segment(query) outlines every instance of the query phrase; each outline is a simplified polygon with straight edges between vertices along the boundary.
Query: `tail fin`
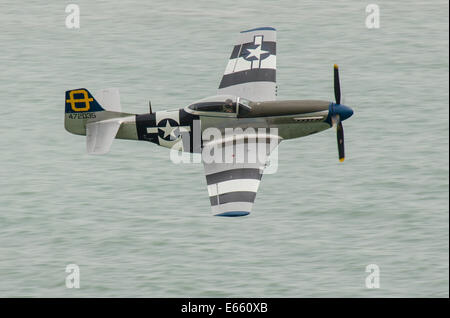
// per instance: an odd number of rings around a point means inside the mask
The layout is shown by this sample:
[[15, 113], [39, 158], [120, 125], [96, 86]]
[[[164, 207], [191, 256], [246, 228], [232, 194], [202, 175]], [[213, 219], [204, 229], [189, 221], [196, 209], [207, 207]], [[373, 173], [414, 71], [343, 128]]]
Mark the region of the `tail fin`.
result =
[[65, 96], [65, 129], [73, 134], [86, 135], [86, 125], [87, 123], [115, 117], [123, 117], [123, 113], [121, 113], [120, 97], [118, 89], [103, 89], [96, 93], [95, 97], [85, 88], [66, 91]]
[[77, 114], [89, 112], [97, 112], [105, 110], [95, 99], [87, 89], [82, 88], [80, 89], [66, 91], [65, 97], [65, 113], [73, 113]]
[[86, 124], [88, 120], [96, 120], [99, 112], [104, 112], [105, 110], [96, 100], [87, 89], [83, 88], [66, 91], [65, 96], [65, 129], [73, 134], [86, 135]]
[[87, 152], [91, 154], [102, 154], [108, 152], [113, 140], [116, 136], [117, 132], [127, 116], [132, 116], [132, 114], [121, 113], [119, 90], [115, 89], [106, 89], [102, 90], [98, 93], [96, 98], [85, 88], [66, 91], [65, 96], [65, 129], [73, 134], [86, 135], [87, 148]]

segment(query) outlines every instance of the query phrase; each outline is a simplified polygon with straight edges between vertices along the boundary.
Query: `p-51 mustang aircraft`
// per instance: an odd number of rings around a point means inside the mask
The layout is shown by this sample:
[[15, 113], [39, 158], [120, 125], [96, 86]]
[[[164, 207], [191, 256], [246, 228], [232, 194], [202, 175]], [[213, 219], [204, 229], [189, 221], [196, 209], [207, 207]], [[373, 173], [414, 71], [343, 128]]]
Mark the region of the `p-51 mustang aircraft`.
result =
[[[213, 213], [220, 216], [244, 216], [251, 212], [261, 178], [270, 154], [282, 140], [306, 136], [336, 126], [338, 150], [340, 162], [344, 160], [344, 134], [342, 122], [354, 114], [352, 109], [340, 103], [341, 97], [338, 67], [334, 64], [334, 84], [335, 102], [320, 100], [296, 100], [276, 101], [276, 30], [271, 27], [263, 27], [240, 32], [239, 42], [234, 46], [216, 95], [198, 101], [178, 110], [150, 112], [146, 114], [131, 114], [121, 112], [119, 92], [115, 89], [105, 89], [93, 95], [85, 88], [67, 91], [65, 95], [65, 129], [73, 134], [86, 135], [88, 154], [103, 154], [108, 152], [114, 139], [144, 140], [179, 151], [202, 154], [208, 190]], [[220, 133], [213, 140], [204, 133], [211, 128]], [[227, 135], [227, 128], [234, 132], [231, 136]]]

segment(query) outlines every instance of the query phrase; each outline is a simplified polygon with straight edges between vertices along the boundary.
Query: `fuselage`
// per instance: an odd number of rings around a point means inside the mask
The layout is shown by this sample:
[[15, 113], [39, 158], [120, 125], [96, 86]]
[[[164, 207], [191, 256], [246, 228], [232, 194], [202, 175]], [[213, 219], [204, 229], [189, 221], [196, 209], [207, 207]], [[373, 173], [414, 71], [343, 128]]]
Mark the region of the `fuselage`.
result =
[[[342, 121], [351, 116], [351, 109], [343, 105], [337, 105], [331, 102], [322, 100], [294, 100], [253, 102], [234, 96], [226, 95], [219, 95], [206, 98], [181, 109], [162, 111], [138, 115], [128, 123], [124, 123], [118, 133], [116, 138], [129, 139], [135, 139], [149, 141], [164, 147], [173, 148], [176, 143], [180, 151], [197, 152], [194, 148], [194, 139], [202, 139], [203, 132], [209, 128], [214, 128], [225, 134], [226, 129], [273, 129], [281, 139], [291, 139], [310, 135], [327, 129], [332, 126], [331, 117], [336, 114], [340, 115]], [[135, 124], [136, 135], [132, 132]]]

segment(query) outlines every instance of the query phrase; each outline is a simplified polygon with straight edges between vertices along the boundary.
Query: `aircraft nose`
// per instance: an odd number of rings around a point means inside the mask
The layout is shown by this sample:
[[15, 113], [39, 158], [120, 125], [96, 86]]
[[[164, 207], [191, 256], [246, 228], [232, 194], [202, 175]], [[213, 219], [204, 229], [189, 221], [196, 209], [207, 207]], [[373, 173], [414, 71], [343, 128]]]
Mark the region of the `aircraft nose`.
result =
[[345, 105], [341, 104], [336, 104], [332, 102], [331, 102], [329, 106], [329, 111], [327, 119], [324, 121], [331, 125], [330, 126], [334, 125], [333, 120], [333, 118], [337, 115], [339, 115], [340, 121], [347, 119], [353, 115], [353, 110], [349, 107]]
[[342, 105], [336, 105], [335, 110], [336, 114], [339, 114], [340, 118], [342, 121], [352, 116], [353, 115], [353, 111], [350, 107], [340, 104]]

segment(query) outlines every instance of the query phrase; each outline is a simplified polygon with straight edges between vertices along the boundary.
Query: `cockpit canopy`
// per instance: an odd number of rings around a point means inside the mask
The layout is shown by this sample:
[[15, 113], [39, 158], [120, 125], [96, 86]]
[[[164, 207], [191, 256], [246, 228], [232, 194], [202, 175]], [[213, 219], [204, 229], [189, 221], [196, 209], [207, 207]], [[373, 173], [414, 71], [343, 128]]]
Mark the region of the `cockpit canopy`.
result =
[[236, 113], [236, 103], [237, 97], [230, 95], [219, 95], [205, 98], [194, 103], [188, 106], [188, 108], [195, 111], [208, 112], [217, 112], [232, 113]]
[[245, 108], [244, 110], [243, 107], [250, 108], [248, 100], [231, 95], [217, 95], [202, 99], [188, 106], [187, 107], [188, 111], [193, 113], [206, 112], [212, 116], [235, 116], [241, 112], [245, 112]]

